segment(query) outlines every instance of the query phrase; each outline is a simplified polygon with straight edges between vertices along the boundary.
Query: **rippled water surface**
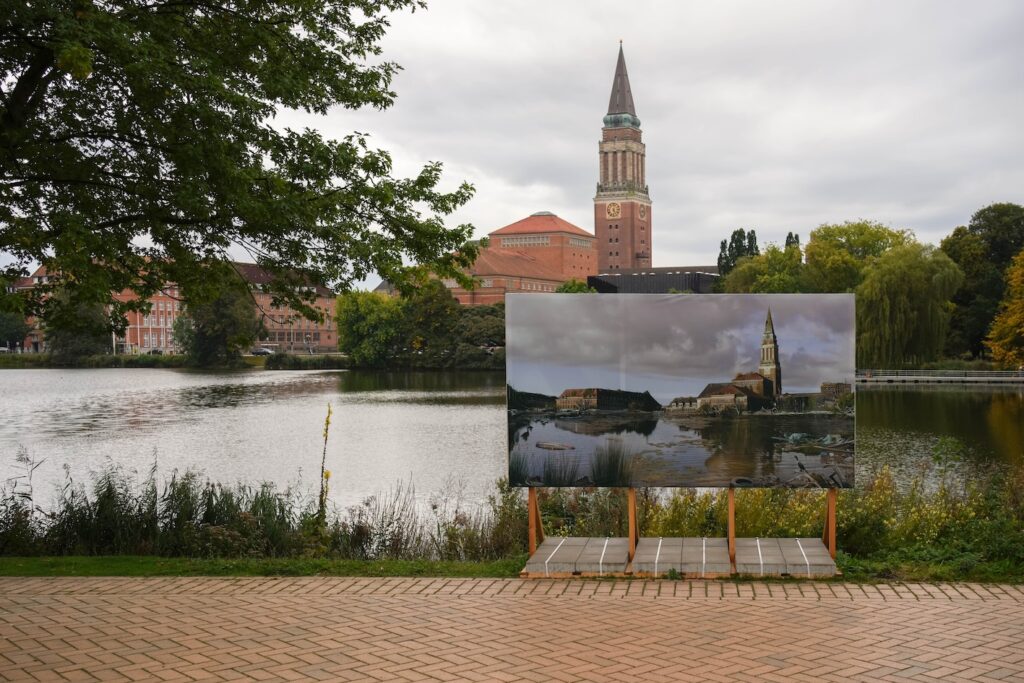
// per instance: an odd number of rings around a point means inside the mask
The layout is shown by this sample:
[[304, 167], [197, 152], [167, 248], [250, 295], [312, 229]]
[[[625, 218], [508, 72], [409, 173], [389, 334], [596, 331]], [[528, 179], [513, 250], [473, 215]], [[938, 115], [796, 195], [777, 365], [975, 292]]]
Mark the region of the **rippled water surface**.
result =
[[[64, 478], [64, 465], [78, 482], [111, 463], [146, 473], [156, 459], [161, 479], [173, 470], [200, 469], [210, 478], [222, 482], [273, 481], [284, 487], [301, 479], [305, 488], [314, 484], [319, 471], [323, 421], [328, 401], [336, 409], [327, 456], [334, 502], [347, 507], [403, 481], [413, 483], [421, 500], [461, 482], [467, 500], [482, 500], [507, 469], [507, 432], [503, 374], [492, 373], [268, 372], [207, 373], [162, 369], [101, 369], [93, 370], [0, 370], [0, 476], [5, 480], [20, 473], [13, 459], [20, 446], [43, 463], [35, 474], [37, 497], [45, 502]], [[995, 463], [1024, 463], [1024, 393], [1023, 389], [883, 388], [860, 389], [857, 404], [857, 478], [885, 463], [905, 478], [913, 475], [929, 462], [936, 444], [952, 441], [963, 446], [965, 470]]]
[[211, 373], [161, 369], [99, 369], [95, 370], [0, 370], [0, 387], [5, 397], [0, 420], [0, 477], [6, 479], [21, 473], [13, 458], [21, 446], [37, 459], [46, 459], [35, 475], [35, 491], [44, 501], [64, 478], [64, 464], [78, 482], [112, 462], [145, 474], [156, 460], [161, 478], [173, 470], [198, 469], [217, 482], [273, 481], [283, 486], [302, 480], [305, 488], [315, 483], [319, 475], [323, 421], [329, 401], [335, 410], [328, 447], [327, 466], [332, 472], [332, 500], [343, 506], [354, 504], [399, 482], [412, 482], [420, 499], [461, 483], [467, 498], [482, 499], [506, 467], [503, 375], [492, 373], [399, 373], [250, 371]]

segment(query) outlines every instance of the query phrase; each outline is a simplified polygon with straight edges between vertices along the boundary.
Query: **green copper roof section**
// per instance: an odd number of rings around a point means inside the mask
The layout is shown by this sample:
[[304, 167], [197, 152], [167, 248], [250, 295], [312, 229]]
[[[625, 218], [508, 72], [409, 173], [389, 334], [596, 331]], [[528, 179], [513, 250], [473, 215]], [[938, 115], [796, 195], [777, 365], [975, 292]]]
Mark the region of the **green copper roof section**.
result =
[[605, 127], [627, 127], [640, 128], [640, 121], [637, 117], [628, 77], [622, 45], [620, 41], [620, 47], [610, 98], [607, 116], [603, 117]]

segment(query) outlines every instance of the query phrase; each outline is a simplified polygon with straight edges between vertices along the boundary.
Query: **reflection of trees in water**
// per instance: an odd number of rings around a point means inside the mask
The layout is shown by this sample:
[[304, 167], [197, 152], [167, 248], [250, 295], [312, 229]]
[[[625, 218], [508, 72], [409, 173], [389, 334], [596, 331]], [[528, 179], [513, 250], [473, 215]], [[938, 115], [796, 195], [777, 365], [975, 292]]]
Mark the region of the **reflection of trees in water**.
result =
[[732, 453], [765, 455], [772, 456], [775, 452], [775, 442], [771, 439], [775, 434], [772, 424], [767, 421], [771, 418], [743, 418], [733, 419], [712, 419], [708, 424], [697, 428], [702, 439], [709, 447], [710, 451], [715, 452], [720, 450]]
[[993, 396], [986, 414], [986, 421], [995, 449], [1001, 457], [1011, 463], [1024, 461], [1024, 400], [1020, 395], [1006, 394], [997, 394]]
[[980, 390], [976, 387], [871, 387], [866, 389], [858, 387], [856, 398], [857, 425], [859, 429], [888, 430], [895, 432], [916, 432], [955, 437], [969, 447], [970, 454], [984, 459], [994, 455], [1006, 461], [1019, 461], [1023, 458], [1024, 420], [1024, 395], [1020, 391], [995, 388]]
[[621, 421], [603, 416], [592, 418], [586, 417], [568, 420], [555, 420], [555, 426], [569, 432], [593, 436], [599, 436], [607, 434], [615, 434], [620, 435], [632, 432], [647, 437], [653, 434], [658, 425], [659, 419], [634, 419]]
[[381, 371], [361, 370], [351, 370], [338, 374], [338, 387], [341, 392], [397, 391], [451, 391], [455, 390], [505, 388], [504, 373], [480, 371], [468, 372]]

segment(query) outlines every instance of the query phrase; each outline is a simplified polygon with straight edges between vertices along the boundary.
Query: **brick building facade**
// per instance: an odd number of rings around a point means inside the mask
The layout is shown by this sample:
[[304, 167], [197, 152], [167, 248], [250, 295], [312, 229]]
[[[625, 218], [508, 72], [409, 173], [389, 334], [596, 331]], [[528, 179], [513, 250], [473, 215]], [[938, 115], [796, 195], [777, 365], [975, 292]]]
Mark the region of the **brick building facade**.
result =
[[596, 242], [593, 235], [549, 212], [539, 212], [488, 234], [488, 242], [469, 271], [478, 284], [474, 290], [465, 290], [453, 280], [444, 280], [445, 284], [461, 304], [476, 305], [500, 303], [508, 292], [553, 292], [563, 283], [571, 279], [583, 281], [597, 272]]
[[[316, 306], [324, 316], [324, 322], [309, 321], [289, 308], [272, 306], [270, 295], [263, 291], [263, 286], [271, 280], [270, 274], [255, 264], [235, 262], [234, 268], [249, 285], [257, 318], [261, 321], [263, 331], [257, 343], [277, 351], [314, 352], [337, 352], [337, 332], [334, 317], [335, 295], [326, 287], [316, 286]], [[151, 305], [149, 313], [131, 312], [126, 313], [127, 326], [123, 335], [111, 337], [111, 351], [118, 353], [148, 353], [154, 351], [170, 354], [183, 352], [174, 342], [173, 329], [174, 321], [185, 311], [179, 288], [172, 283], [148, 299]], [[29, 319], [32, 329], [21, 347], [28, 352], [42, 352], [47, 350], [44, 331], [37, 321]], [[14, 289], [24, 289], [47, 283], [50, 276], [45, 267], [39, 267], [31, 276], [19, 279], [14, 285]], [[135, 299], [134, 293], [126, 291], [114, 295], [115, 300], [128, 301]]]

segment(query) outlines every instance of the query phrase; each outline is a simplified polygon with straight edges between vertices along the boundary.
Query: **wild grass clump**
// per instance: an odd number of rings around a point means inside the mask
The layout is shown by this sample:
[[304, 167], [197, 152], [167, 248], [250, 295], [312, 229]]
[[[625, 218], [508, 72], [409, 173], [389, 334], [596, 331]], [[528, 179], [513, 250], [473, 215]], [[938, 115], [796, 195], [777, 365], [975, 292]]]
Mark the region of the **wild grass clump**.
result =
[[579, 479], [579, 459], [575, 456], [562, 453], [551, 453], [544, 459], [542, 479], [545, 485], [557, 487], [565, 487], [574, 486]]
[[30, 474], [10, 480], [0, 496], [0, 556], [91, 555], [150, 555], [199, 558], [323, 558], [345, 560], [489, 560], [515, 557], [526, 551], [526, 509], [522, 492], [502, 481], [483, 507], [466, 505], [463, 495], [438, 494], [427, 512], [410, 485], [401, 484], [380, 495], [373, 496], [341, 512], [327, 503], [328, 472], [324, 471], [321, 491], [301, 495], [295, 486], [280, 490], [272, 484], [228, 486], [206, 480], [197, 472], [174, 473], [161, 485], [157, 480], [155, 467], [143, 478], [110, 464], [85, 487], [67, 477], [52, 510], [43, 510], [35, 505], [29, 476], [38, 465], [21, 450], [18, 463]]
[[526, 486], [529, 478], [529, 459], [527, 455], [514, 449], [510, 454], [509, 463], [509, 482], [511, 486]]
[[601, 487], [629, 487], [632, 481], [633, 461], [633, 454], [621, 439], [609, 439], [595, 450], [591, 463], [591, 475], [594, 485]]

